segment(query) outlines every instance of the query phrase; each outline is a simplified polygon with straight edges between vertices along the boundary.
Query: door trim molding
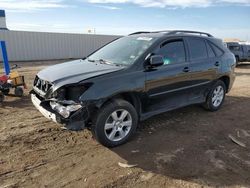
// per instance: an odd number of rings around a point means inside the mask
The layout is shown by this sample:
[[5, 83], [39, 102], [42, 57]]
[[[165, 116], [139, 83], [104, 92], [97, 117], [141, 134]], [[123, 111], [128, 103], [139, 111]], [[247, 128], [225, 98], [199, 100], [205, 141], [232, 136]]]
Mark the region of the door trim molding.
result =
[[178, 91], [187, 89], [199, 86], [205, 85], [211, 82], [212, 81], [208, 81], [201, 83], [192, 85], [190, 86], [183, 87], [175, 89], [162, 92], [149, 95], [149, 97], [155, 97], [161, 95], [170, 93]]

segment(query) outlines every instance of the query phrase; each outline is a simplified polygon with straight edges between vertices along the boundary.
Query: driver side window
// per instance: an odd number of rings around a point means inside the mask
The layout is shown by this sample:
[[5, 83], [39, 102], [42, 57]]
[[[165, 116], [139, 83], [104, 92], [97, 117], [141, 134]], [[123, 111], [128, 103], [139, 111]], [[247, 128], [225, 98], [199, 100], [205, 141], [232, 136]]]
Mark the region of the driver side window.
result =
[[164, 60], [164, 65], [172, 64], [181, 63], [186, 61], [186, 56], [184, 44], [183, 40], [175, 40], [173, 41], [169, 41], [162, 44], [157, 54], [160, 55], [162, 55]]

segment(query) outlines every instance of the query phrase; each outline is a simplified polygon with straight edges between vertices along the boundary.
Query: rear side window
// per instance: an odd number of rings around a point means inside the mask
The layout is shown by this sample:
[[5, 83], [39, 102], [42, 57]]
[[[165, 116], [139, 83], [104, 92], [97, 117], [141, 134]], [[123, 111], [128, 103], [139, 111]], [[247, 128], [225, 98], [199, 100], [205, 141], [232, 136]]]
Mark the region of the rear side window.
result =
[[190, 59], [193, 60], [199, 60], [204, 59], [208, 57], [207, 52], [206, 44], [204, 40], [203, 39], [195, 38], [189, 38], [188, 40], [190, 55]]
[[224, 52], [219, 48], [215, 45], [213, 43], [209, 42], [209, 44], [212, 48], [214, 51], [217, 57], [218, 56], [222, 56]]
[[177, 40], [173, 41], [169, 41], [162, 44], [160, 50], [159, 49], [159, 54], [163, 56], [164, 60], [164, 65], [170, 64], [177, 63], [185, 62], [186, 61], [186, 57], [184, 44], [182, 40]]

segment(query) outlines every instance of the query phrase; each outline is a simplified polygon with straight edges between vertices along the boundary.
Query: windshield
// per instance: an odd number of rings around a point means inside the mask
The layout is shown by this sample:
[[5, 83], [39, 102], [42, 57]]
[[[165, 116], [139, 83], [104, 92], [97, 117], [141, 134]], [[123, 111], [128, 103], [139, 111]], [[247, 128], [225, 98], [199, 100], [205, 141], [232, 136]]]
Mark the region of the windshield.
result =
[[134, 63], [152, 44], [156, 39], [151, 37], [143, 37], [127, 36], [129, 37], [124, 37], [114, 41], [107, 45], [102, 48], [90, 56], [88, 58], [89, 61], [98, 61], [102, 63], [112, 64], [119, 65], [130, 65]]

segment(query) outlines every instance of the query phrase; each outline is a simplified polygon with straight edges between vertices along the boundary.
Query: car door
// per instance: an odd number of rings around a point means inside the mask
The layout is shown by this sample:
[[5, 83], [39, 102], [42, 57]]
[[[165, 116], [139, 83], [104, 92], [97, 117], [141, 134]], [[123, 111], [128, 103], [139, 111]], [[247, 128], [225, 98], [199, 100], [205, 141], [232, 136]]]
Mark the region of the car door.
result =
[[[189, 90], [189, 101], [192, 103], [196, 103], [203, 102], [205, 99], [206, 95], [205, 93], [208, 89], [211, 84], [212, 81], [215, 80], [218, 74], [219, 70], [221, 66], [220, 56], [223, 54], [220, 49], [211, 43], [204, 39], [199, 37], [188, 37], [184, 39], [187, 41], [189, 51], [190, 71], [191, 80], [192, 80], [191, 86]], [[215, 54], [218, 53], [218, 56]]]
[[190, 83], [189, 72], [189, 64], [187, 61], [186, 50], [186, 46], [184, 42], [183, 38], [176, 38], [165, 41], [159, 45], [153, 54], [158, 55], [162, 55], [164, 59], [164, 65], [156, 68], [151, 68], [147, 69], [146, 74], [146, 81], [145, 86], [148, 98], [147, 109], [149, 111], [153, 111], [163, 109], [173, 109], [186, 104], [187, 102], [187, 95], [186, 90]]
[[249, 61], [250, 59], [250, 47], [247, 45], [242, 45], [243, 51], [244, 56], [243, 54], [244, 58], [243, 59], [247, 61]]
[[242, 46], [242, 50], [243, 54], [242, 55], [242, 59], [245, 61], [247, 58], [247, 46], [245, 45], [240, 45]]

